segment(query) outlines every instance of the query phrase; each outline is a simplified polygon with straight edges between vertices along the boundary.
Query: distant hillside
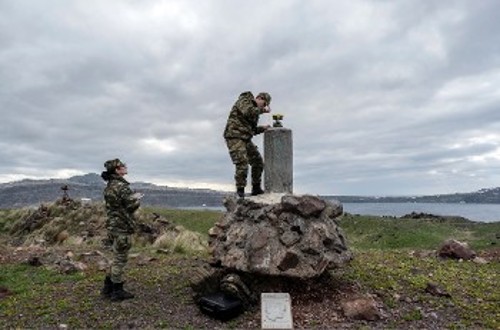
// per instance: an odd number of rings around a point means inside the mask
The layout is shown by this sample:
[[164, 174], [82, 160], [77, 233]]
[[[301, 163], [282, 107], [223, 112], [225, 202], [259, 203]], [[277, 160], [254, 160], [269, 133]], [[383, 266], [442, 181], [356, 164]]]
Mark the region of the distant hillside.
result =
[[[67, 185], [69, 197], [74, 199], [89, 198], [95, 201], [103, 200], [103, 191], [105, 183], [98, 174], [92, 173], [80, 176], [76, 176], [66, 179], [32, 180], [27, 179], [15, 182], [0, 184], [0, 208], [13, 208], [37, 205], [41, 203], [51, 202], [63, 196], [63, 192], [62, 187]], [[174, 188], [165, 186], [158, 186], [153, 184], [141, 182], [131, 183], [131, 188], [145, 194], [143, 201], [143, 205], [170, 207], [219, 206], [222, 206], [222, 198], [229, 193], [205, 189]]]
[[[28, 179], [10, 183], [0, 184], [0, 208], [14, 208], [40, 205], [38, 204], [55, 201], [63, 195], [62, 186], [69, 186], [68, 195], [74, 199], [89, 198], [95, 201], [101, 201], [105, 183], [98, 174], [90, 173], [82, 176], [76, 176], [66, 179], [32, 180]], [[222, 207], [222, 201], [224, 196], [231, 193], [206, 189], [175, 188], [164, 186], [158, 186], [150, 183], [140, 182], [131, 183], [131, 188], [145, 194], [143, 205], [167, 207], [198, 207], [202, 206], [217, 207]], [[486, 203], [496, 204], [500, 203], [500, 186], [499, 188], [483, 189], [476, 192], [421, 196], [402, 196], [386, 197], [331, 195], [322, 197], [328, 199], [336, 199], [344, 203], [406, 203], [410, 202], [425, 203]]]
[[326, 198], [333, 198], [345, 203], [406, 203], [410, 202], [419, 203], [466, 203], [489, 204], [500, 204], [500, 187], [495, 187], [497, 188], [483, 189], [475, 192], [433, 195], [421, 196], [397, 196], [387, 197], [365, 196], [323, 196]]

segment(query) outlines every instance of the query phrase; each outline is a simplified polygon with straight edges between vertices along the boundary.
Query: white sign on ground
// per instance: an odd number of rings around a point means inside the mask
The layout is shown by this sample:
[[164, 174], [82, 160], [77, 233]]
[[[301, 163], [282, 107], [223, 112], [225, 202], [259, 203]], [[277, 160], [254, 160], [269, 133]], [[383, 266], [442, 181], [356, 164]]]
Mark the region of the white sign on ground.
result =
[[293, 324], [291, 308], [291, 299], [289, 293], [261, 293], [261, 311], [262, 329], [293, 329]]

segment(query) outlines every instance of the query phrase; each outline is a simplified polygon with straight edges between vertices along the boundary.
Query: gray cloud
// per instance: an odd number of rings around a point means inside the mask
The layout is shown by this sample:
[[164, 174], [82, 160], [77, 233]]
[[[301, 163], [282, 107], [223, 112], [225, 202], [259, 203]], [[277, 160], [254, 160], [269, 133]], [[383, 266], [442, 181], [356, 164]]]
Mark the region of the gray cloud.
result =
[[[273, 96], [273, 111], [285, 114], [285, 125], [293, 130], [295, 184], [296, 192], [326, 194], [415, 194], [469, 191], [500, 185], [500, 133], [500, 91], [500, 35], [493, 33], [500, 28], [496, 15], [500, 7], [496, 1], [469, 2], [401, 1], [252, 1], [51, 1], [5, 0], [0, 3], [0, 182], [29, 177], [40, 178], [101, 171], [105, 159], [120, 157], [130, 164], [130, 179], [172, 185], [232, 189], [233, 169], [225, 148], [222, 133], [229, 109], [241, 91], [269, 91]], [[264, 115], [261, 122], [271, 123], [270, 115]]]

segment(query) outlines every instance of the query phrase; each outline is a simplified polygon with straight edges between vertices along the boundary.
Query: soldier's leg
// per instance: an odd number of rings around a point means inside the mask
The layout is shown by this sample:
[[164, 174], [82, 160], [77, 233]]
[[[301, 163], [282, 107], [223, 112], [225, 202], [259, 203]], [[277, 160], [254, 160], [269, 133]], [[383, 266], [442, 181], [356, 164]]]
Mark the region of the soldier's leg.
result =
[[128, 253], [131, 247], [131, 242], [130, 235], [122, 234], [114, 234], [113, 237], [113, 259], [111, 267], [111, 281], [114, 283], [123, 283], [123, 278], [124, 269], [128, 261]]
[[124, 269], [127, 263], [128, 259], [128, 253], [131, 247], [131, 239], [130, 235], [124, 234], [115, 234], [114, 237], [113, 251], [114, 257], [113, 263], [111, 269], [111, 279], [113, 288], [110, 297], [112, 301], [119, 301], [134, 298], [134, 295], [128, 292], [123, 289], [123, 277]]
[[242, 140], [238, 139], [227, 139], [226, 142], [229, 152], [232, 161], [235, 166], [235, 182], [237, 190], [244, 189], [246, 185], [247, 181], [248, 171], [248, 160], [246, 146], [246, 142]]
[[253, 142], [249, 141], [246, 145], [247, 154], [249, 163], [251, 167], [252, 186], [260, 188], [262, 176], [262, 173], [264, 168], [264, 164], [263, 159], [257, 147]]

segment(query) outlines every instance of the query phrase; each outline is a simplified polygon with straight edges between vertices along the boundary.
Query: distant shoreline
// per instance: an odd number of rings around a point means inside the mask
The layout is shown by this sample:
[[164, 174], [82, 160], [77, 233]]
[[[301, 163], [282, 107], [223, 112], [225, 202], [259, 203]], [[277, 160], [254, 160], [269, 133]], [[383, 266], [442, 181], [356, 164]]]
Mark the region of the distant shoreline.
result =
[[[343, 204], [344, 212], [355, 215], [396, 217], [399, 218], [412, 212], [421, 213], [426, 213], [439, 216], [448, 217], [461, 217], [474, 222], [491, 223], [500, 221], [500, 204], [464, 203], [393, 203], [386, 202], [372, 203], [367, 202], [361, 203], [346, 203], [340, 202]], [[222, 206], [181, 206], [175, 207], [176, 209], [199, 210], [219, 211], [223, 212], [226, 209]]]

